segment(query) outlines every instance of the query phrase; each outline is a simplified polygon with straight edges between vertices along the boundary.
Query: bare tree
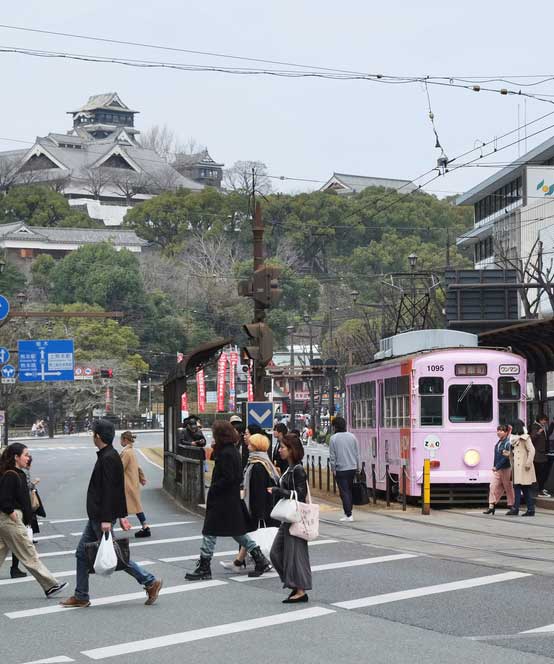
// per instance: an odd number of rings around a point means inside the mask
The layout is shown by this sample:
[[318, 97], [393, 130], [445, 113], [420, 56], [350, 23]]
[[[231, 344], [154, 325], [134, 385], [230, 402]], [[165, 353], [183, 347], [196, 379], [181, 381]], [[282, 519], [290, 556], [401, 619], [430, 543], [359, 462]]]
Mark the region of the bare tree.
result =
[[189, 138], [185, 144], [181, 142], [176, 132], [164, 124], [163, 126], [157, 125], [153, 125], [141, 134], [140, 143], [142, 147], [153, 150], [165, 160], [169, 163], [173, 162], [177, 154], [181, 153], [187, 155], [195, 154], [205, 148], [193, 138]]
[[152, 193], [159, 193], [161, 192], [175, 190], [178, 186], [180, 178], [180, 174], [171, 166], [167, 164], [158, 169], [153, 173], [149, 173], [150, 183], [150, 188]]
[[152, 181], [149, 175], [145, 173], [138, 173], [134, 171], [125, 169], [111, 168], [110, 171], [110, 183], [125, 197], [127, 205], [131, 205], [133, 200], [137, 194], [149, 192], [152, 186]]
[[84, 187], [98, 201], [104, 189], [111, 181], [111, 176], [107, 169], [100, 167], [98, 168], [88, 168], [85, 172], [85, 178], [86, 176]]
[[19, 153], [9, 154], [0, 157], [0, 193], [7, 192], [12, 185], [16, 183], [18, 177], [19, 169], [22, 163], [23, 154]]
[[224, 188], [243, 193], [251, 193], [254, 182], [255, 191], [262, 195], [268, 195], [272, 190], [272, 186], [269, 178], [267, 175], [267, 167], [263, 162], [257, 161], [238, 161], [230, 168], [224, 170], [223, 183]]

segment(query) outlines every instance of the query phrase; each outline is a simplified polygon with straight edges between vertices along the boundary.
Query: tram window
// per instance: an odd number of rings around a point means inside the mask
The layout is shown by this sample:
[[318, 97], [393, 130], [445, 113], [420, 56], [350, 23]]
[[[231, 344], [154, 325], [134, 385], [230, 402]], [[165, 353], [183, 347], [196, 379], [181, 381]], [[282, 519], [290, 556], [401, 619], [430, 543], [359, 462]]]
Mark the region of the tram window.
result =
[[418, 385], [420, 397], [420, 422], [421, 426], [442, 426], [443, 422], [443, 402], [444, 382], [443, 378], [435, 377], [426, 377], [419, 379]]
[[514, 377], [500, 377], [498, 380], [498, 401], [519, 401], [521, 397], [520, 383]]
[[409, 426], [409, 376], [400, 376], [385, 379], [384, 384], [384, 397], [381, 402], [383, 406], [384, 414], [384, 421], [383, 426], [387, 428], [401, 428]]
[[490, 422], [492, 418], [493, 393], [492, 386], [480, 384], [469, 383], [465, 384], [451, 385], [449, 388], [449, 420], [454, 423], [477, 422]]
[[499, 424], [511, 424], [515, 420], [519, 418], [519, 403], [514, 401], [510, 402], [499, 402]]
[[364, 428], [375, 428], [375, 411], [376, 389], [374, 380], [369, 382], [352, 385], [349, 389], [350, 393], [350, 399], [351, 427], [355, 429]]

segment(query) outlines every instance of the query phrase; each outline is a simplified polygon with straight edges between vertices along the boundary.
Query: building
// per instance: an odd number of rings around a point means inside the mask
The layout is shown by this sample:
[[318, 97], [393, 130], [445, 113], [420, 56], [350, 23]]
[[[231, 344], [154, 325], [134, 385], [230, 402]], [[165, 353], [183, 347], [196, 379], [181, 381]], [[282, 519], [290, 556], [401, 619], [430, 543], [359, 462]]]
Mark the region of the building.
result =
[[116, 228], [96, 229], [80, 229], [29, 226], [22, 222], [0, 224], [0, 250], [8, 261], [27, 274], [33, 259], [42, 254], [47, 254], [55, 258], [62, 258], [69, 253], [89, 244], [96, 244], [102, 242], [110, 242], [117, 250], [126, 249], [134, 253], [141, 253], [149, 243], [138, 237], [134, 231]]
[[475, 269], [502, 267], [508, 262], [525, 261], [537, 249], [536, 242], [542, 240], [544, 253], [549, 262], [554, 243], [554, 136], [497, 172], [457, 199], [457, 205], [472, 205], [474, 210], [474, 228], [457, 239], [458, 247], [472, 252]]
[[38, 137], [30, 149], [0, 153], [0, 186], [4, 187], [22, 184], [49, 184], [65, 195], [71, 205], [84, 210], [93, 218], [101, 220], [108, 226], [120, 225], [128, 209], [134, 204], [163, 191], [184, 188], [195, 191], [203, 189], [204, 185], [182, 175], [153, 150], [141, 147], [137, 140], [138, 131], [133, 124], [136, 112], [124, 104], [116, 92], [91, 96], [85, 105], [71, 112], [74, 127], [66, 133], [51, 133], [44, 137]]
[[411, 181], [405, 180], [375, 177], [363, 176], [339, 173], [334, 172], [331, 178], [318, 190], [325, 192], [335, 192], [341, 195], [351, 195], [359, 193], [369, 187], [382, 187], [408, 193], [418, 188]]
[[179, 173], [197, 183], [214, 188], [221, 189], [223, 174], [223, 163], [216, 163], [210, 155], [207, 148], [199, 152], [191, 154], [180, 153], [176, 154], [175, 159], [172, 165]]

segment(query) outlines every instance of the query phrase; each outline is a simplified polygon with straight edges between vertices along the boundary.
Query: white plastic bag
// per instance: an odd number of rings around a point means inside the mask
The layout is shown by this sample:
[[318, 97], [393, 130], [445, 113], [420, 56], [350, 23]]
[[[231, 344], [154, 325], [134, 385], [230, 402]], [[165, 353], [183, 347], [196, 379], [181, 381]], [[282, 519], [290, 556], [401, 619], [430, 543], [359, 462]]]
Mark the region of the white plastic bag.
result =
[[94, 570], [96, 574], [107, 576], [112, 574], [115, 570], [117, 566], [117, 557], [113, 542], [112, 533], [110, 532], [102, 534], [94, 564]]
[[34, 538], [34, 534], [32, 528], [33, 527], [27, 526], [26, 529], [27, 535], [29, 539], [31, 542], [32, 543]]
[[292, 523], [298, 522], [300, 519], [300, 514], [298, 508], [298, 503], [296, 491], [291, 491], [291, 497], [288, 499], [283, 498], [278, 501], [274, 507], [270, 515], [272, 519], [283, 522]]
[[255, 531], [249, 532], [248, 536], [256, 542], [265, 557], [269, 559], [269, 554], [275, 538], [279, 529], [275, 527], [266, 527], [265, 522]]

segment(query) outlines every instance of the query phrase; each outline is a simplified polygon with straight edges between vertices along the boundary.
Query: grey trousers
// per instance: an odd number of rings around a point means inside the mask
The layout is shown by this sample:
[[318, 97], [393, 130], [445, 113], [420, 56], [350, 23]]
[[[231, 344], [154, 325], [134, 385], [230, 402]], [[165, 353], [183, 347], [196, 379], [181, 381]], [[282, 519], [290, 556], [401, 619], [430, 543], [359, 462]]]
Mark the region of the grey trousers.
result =
[[271, 563], [278, 574], [285, 588], [310, 590], [312, 586], [312, 578], [307, 541], [293, 536], [289, 534], [290, 523], [281, 523], [270, 552]]

